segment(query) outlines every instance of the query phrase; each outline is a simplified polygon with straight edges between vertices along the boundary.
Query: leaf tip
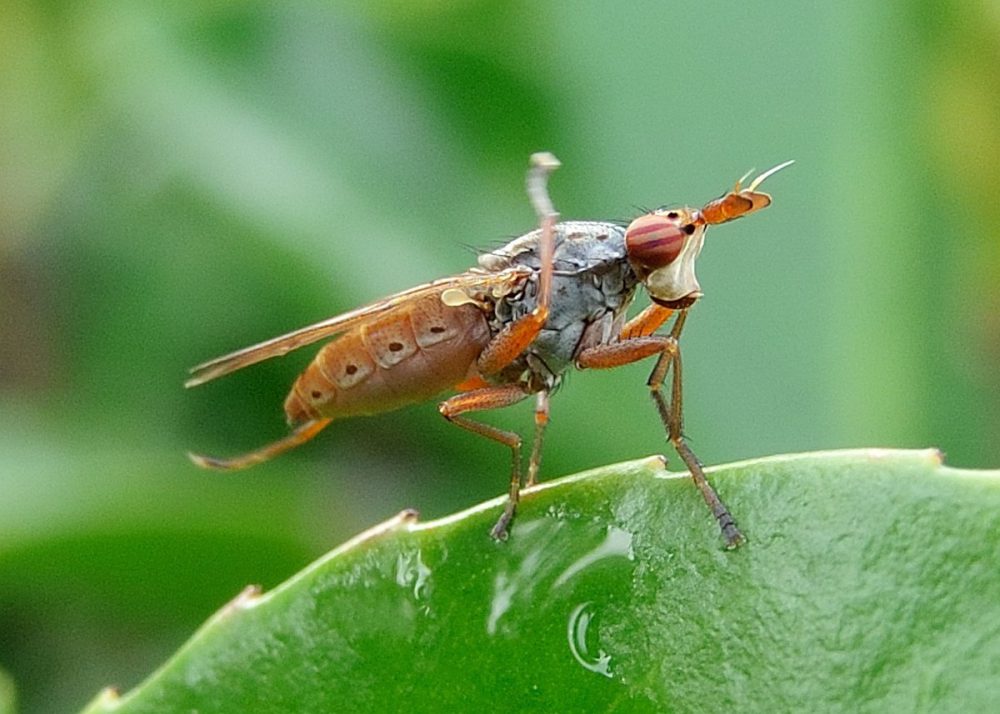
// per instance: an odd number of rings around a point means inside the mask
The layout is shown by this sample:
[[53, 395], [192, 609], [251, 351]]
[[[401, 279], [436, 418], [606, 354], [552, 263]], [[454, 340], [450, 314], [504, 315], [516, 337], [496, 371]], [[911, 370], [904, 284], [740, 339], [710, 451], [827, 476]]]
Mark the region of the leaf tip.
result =
[[643, 460], [643, 464], [655, 470], [665, 470], [668, 464], [668, 460], [666, 456], [662, 454], [654, 454]]
[[925, 461], [933, 466], [942, 466], [945, 461], [945, 453], [939, 449], [934, 447], [916, 450], [904, 450], [893, 448], [873, 448], [875, 447], [864, 450], [869, 460], [876, 461], [887, 459], [914, 458], [919, 461]]
[[87, 706], [84, 710], [84, 714], [88, 714], [113, 710], [118, 709], [122, 702], [120, 691], [115, 687], [108, 686], [101, 690], [98, 694]]
[[229, 615], [237, 611], [251, 607], [260, 599], [262, 593], [262, 589], [260, 585], [252, 584], [246, 587], [223, 607], [219, 612], [219, 616], [222, 617]]

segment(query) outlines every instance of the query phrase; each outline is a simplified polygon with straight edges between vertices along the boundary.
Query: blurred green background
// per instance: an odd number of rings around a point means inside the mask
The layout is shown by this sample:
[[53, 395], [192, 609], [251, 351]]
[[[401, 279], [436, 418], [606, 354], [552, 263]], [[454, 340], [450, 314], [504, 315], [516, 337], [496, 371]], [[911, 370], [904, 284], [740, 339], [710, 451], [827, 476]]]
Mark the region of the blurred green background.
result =
[[[564, 218], [630, 218], [639, 206], [704, 202], [726, 191], [743, 172], [794, 158], [798, 163], [767, 182], [776, 202], [766, 213], [711, 231], [698, 268], [704, 292], [685, 332], [687, 430], [698, 453], [710, 464], [774, 453], [855, 446], [939, 446], [958, 467], [1000, 467], [1000, 92], [1000, 6], [995, 2], [698, 3], [361, 2], [339, 3], [55, 3], [8, 0], [0, 5], [0, 640], [0, 666], [15, 682], [23, 712], [78, 709], [105, 684], [130, 688], [182, 643], [197, 625], [249, 582], [273, 586], [342, 539], [408, 506], [431, 519], [503, 492], [507, 458], [502, 449], [442, 422], [432, 403], [382, 416], [334, 424], [315, 442], [267, 466], [232, 476], [199, 471], [184, 458], [189, 448], [228, 456], [285, 434], [280, 402], [312, 348], [187, 392], [180, 386], [190, 365], [471, 265], [474, 253], [534, 227], [522, 180], [530, 152], [548, 148], [564, 162], [550, 189]], [[554, 401], [543, 470], [546, 478], [666, 449], [644, 385], [648, 364], [571, 376]], [[530, 402], [488, 417], [494, 423], [530, 432]]]

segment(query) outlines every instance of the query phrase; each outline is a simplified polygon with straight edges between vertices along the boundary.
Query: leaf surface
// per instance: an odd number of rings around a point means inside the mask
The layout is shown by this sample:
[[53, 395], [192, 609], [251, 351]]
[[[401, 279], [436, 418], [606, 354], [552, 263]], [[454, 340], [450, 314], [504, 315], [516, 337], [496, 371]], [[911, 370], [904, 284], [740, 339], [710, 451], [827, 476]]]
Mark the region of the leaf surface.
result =
[[544, 484], [525, 498], [508, 543], [494, 543], [485, 535], [500, 510], [499, 499], [439, 521], [421, 524], [402, 515], [338, 548], [266, 595], [247, 591], [225, 607], [144, 684], [120, 698], [109, 689], [91, 703], [88, 712], [257, 711], [593, 711], [986, 710], [1000, 691], [1000, 471], [962, 471], [942, 466], [937, 451], [858, 450], [765, 458], [711, 469], [710, 477], [750, 539], [736, 552], [722, 549], [716, 526], [686, 475], [667, 472], [658, 457], [607, 467]]

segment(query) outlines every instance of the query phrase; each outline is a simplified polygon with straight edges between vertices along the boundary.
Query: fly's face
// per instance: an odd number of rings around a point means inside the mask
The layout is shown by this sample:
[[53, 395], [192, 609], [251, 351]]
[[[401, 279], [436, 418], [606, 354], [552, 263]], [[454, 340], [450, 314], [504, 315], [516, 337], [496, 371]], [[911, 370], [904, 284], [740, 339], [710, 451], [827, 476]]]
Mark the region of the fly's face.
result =
[[699, 209], [683, 208], [660, 209], [635, 219], [626, 230], [625, 243], [628, 260], [636, 274], [646, 287], [653, 301], [669, 307], [683, 307], [692, 303], [702, 295], [695, 273], [695, 262], [703, 247], [705, 232], [708, 226], [725, 223], [770, 206], [771, 196], [756, 189], [765, 179], [792, 163], [788, 161], [762, 173], [745, 188], [741, 185], [747, 176], [740, 179], [732, 190]]
[[634, 271], [646, 287], [652, 299], [661, 303], [673, 304], [679, 301], [697, 299], [702, 294], [695, 273], [695, 262], [703, 247], [706, 224], [698, 221], [698, 212], [686, 207], [674, 209], [661, 209], [635, 219], [626, 230], [625, 243], [628, 259]]

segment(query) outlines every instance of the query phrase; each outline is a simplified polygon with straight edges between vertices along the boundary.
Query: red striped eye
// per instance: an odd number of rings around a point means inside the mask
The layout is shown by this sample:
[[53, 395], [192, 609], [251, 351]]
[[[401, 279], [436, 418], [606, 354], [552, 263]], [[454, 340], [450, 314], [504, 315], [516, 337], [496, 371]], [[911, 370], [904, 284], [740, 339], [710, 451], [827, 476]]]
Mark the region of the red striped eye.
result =
[[625, 236], [626, 251], [631, 261], [651, 271], [666, 266], [675, 260], [682, 250], [688, 233], [679, 224], [674, 213], [674, 221], [662, 214], [647, 214], [636, 219], [628, 226]]

